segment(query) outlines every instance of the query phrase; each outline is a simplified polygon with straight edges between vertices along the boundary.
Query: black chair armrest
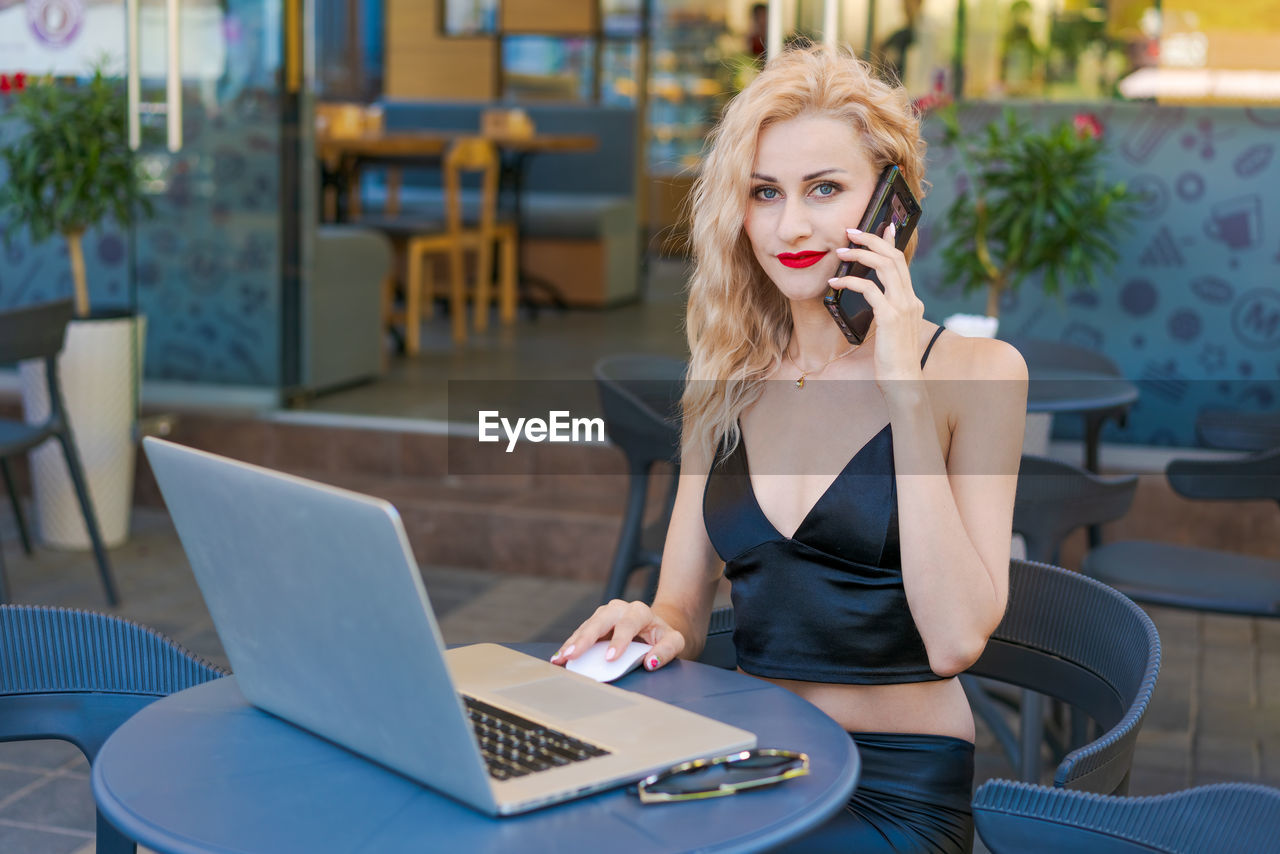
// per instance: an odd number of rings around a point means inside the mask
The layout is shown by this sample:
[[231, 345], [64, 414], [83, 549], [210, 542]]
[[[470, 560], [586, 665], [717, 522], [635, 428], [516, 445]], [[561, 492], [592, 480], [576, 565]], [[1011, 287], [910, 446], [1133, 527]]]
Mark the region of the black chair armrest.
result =
[[1210, 500], [1280, 500], [1280, 447], [1242, 457], [1223, 460], [1207, 460], [1175, 459], [1168, 464], [1166, 471], [1169, 483], [1177, 493], [1189, 499]]

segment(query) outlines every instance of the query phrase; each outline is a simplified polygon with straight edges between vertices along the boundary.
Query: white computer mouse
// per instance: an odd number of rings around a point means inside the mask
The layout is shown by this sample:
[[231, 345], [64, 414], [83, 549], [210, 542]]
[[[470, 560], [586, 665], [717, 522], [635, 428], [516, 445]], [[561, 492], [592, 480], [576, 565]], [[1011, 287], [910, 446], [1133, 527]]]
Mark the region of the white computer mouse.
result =
[[619, 678], [638, 666], [652, 648], [651, 644], [633, 641], [612, 661], [607, 661], [604, 655], [611, 642], [606, 640], [598, 642], [574, 659], [569, 660], [566, 664], [567, 669], [601, 682], [609, 682]]

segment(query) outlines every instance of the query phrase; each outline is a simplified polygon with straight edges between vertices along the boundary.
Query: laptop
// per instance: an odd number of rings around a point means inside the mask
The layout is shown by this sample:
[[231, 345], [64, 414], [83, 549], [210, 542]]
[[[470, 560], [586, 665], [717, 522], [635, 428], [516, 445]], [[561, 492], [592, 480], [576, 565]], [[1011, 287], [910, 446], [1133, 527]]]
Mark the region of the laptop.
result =
[[755, 747], [754, 734], [612, 685], [604, 684], [494, 643], [446, 649], [398, 513], [389, 502], [147, 437], [144, 448], [242, 693], [251, 704], [493, 816], [516, 814], [634, 781], [678, 762]]

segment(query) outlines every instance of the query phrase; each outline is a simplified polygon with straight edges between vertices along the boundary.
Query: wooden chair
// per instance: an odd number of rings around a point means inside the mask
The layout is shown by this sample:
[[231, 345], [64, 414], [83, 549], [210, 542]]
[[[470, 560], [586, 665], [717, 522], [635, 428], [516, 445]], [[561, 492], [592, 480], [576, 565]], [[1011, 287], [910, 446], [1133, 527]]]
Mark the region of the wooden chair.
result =
[[[454, 341], [460, 343], [466, 340], [464, 251], [476, 252], [475, 330], [482, 333], [487, 328], [489, 306], [491, 302], [492, 251], [496, 243], [500, 251], [499, 302], [501, 320], [506, 325], [514, 322], [516, 310], [516, 227], [514, 223], [498, 221], [496, 217], [499, 169], [498, 151], [491, 141], [476, 137], [463, 137], [454, 142], [445, 156], [444, 167], [445, 203], [445, 230], [439, 233], [413, 233], [406, 242], [405, 347], [408, 354], [416, 354], [420, 348], [420, 326], [424, 313], [430, 317], [432, 292], [427, 289], [424, 272], [426, 256], [437, 253], [446, 256], [448, 272], [448, 295]], [[480, 173], [482, 182], [482, 194], [478, 222], [464, 223], [461, 184], [462, 173]]]

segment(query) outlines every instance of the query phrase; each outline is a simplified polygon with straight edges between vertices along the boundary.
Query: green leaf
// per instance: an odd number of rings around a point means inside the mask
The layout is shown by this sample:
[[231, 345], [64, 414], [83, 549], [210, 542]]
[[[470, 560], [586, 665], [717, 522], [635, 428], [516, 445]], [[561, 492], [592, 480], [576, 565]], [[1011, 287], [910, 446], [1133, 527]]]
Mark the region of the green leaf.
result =
[[7, 179], [0, 186], [0, 216], [6, 240], [16, 229], [25, 227], [37, 243], [77, 227], [95, 226], [108, 217], [115, 217], [123, 227], [154, 212], [149, 200], [143, 198], [134, 154], [128, 148], [124, 133], [127, 109], [125, 91], [121, 81], [106, 76], [100, 63], [87, 81], [31, 81], [25, 89], [9, 96], [9, 111], [0, 115], [0, 159], [7, 171]]
[[[1069, 122], [1059, 122], [1040, 132], [1021, 122], [1009, 107], [977, 133], [960, 136], [958, 116], [947, 119], [953, 129], [944, 142], [958, 151], [960, 162], [970, 180], [970, 195], [983, 200], [986, 210], [986, 244], [994, 265], [1008, 273], [1008, 287], [1016, 289], [1025, 278], [1042, 274], [1044, 291], [1057, 294], [1065, 282], [1083, 284], [1097, 281], [1097, 270], [1108, 268], [1116, 260], [1115, 240], [1126, 225], [1134, 200], [1122, 183], [1109, 182], [1102, 176], [1101, 159], [1105, 152], [1103, 141], [1078, 137]], [[947, 280], [962, 282], [967, 289], [986, 274], [974, 257], [978, 226], [974, 217], [959, 215], [967, 209], [956, 202], [942, 224], [945, 249], [941, 255]]]

